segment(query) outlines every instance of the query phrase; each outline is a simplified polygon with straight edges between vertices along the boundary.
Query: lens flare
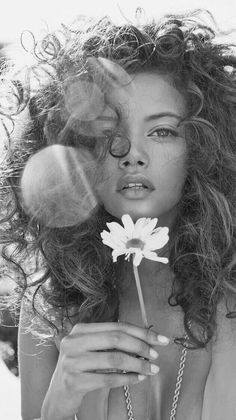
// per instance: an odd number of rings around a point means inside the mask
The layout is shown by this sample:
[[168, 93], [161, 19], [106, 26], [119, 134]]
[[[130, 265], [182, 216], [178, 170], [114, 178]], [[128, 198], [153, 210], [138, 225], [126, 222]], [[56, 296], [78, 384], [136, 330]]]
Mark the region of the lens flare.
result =
[[58, 144], [79, 148], [87, 148], [93, 155], [95, 159], [102, 159], [108, 151], [112, 156], [117, 158], [125, 156], [130, 151], [130, 142], [122, 127], [122, 112], [120, 104], [114, 103], [113, 94], [114, 89], [126, 89], [128, 85], [131, 90], [133, 85], [131, 76], [118, 64], [103, 58], [88, 57], [86, 62], [85, 71], [83, 74], [72, 76], [65, 81], [63, 88], [63, 97], [62, 101], [48, 112], [47, 118], [44, 124], [44, 134], [47, 141], [47, 145]]
[[103, 160], [109, 152], [113, 157], [118, 158], [125, 156], [130, 150], [130, 142], [122, 125], [122, 112], [119, 108], [119, 104], [113, 103], [113, 89], [132, 89], [132, 77], [119, 64], [101, 57], [88, 57], [83, 73], [70, 76], [64, 84], [62, 90], [63, 96], [56, 106], [48, 110], [47, 117], [44, 123], [44, 136], [48, 146], [29, 158], [23, 171], [21, 179], [21, 198], [22, 206], [29, 215], [45, 225], [51, 227], [61, 227], [72, 226], [83, 222], [88, 219], [98, 203], [95, 191], [98, 184]]
[[82, 80], [78, 77], [75, 77], [69, 81], [65, 87], [64, 99], [66, 108], [70, 116], [76, 117], [79, 120], [84, 121], [88, 121], [93, 120], [99, 116], [102, 112], [104, 108], [104, 94], [100, 89], [95, 83], [88, 80]]
[[72, 226], [83, 222], [91, 216], [91, 213], [97, 205], [97, 200], [94, 192], [96, 180], [96, 163], [88, 150], [78, 150], [72, 147], [68, 147], [61, 145], [53, 145], [43, 149], [35, 154], [28, 161], [21, 176], [21, 194], [22, 206], [28, 214], [40, 222], [49, 227], [63, 227]]

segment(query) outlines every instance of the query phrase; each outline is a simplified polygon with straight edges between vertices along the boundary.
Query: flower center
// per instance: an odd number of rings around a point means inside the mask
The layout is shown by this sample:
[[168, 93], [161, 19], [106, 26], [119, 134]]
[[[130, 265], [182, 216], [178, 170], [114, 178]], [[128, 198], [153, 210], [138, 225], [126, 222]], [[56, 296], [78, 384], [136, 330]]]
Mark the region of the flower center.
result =
[[126, 246], [127, 250], [129, 248], [140, 248], [142, 250], [144, 247], [145, 243], [139, 239], [138, 238], [134, 238], [132, 239], [128, 241], [127, 241]]

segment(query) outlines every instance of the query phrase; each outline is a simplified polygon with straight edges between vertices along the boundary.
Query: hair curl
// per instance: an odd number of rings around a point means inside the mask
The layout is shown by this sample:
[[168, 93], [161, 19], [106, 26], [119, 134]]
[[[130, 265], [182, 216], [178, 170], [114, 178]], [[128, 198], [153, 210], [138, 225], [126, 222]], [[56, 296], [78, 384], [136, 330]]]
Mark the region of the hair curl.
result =
[[[1, 173], [1, 203], [2, 213], [1, 232], [2, 256], [14, 265], [19, 277], [22, 294], [31, 287], [34, 291], [32, 303], [36, 312], [55, 327], [56, 322], [52, 315], [51, 308], [62, 317], [72, 317], [85, 322], [117, 319], [118, 307], [119, 263], [115, 269], [109, 250], [102, 245], [99, 234], [107, 222], [115, 219], [100, 206], [85, 223], [67, 228], [50, 228], [29, 217], [22, 208], [18, 196], [19, 180], [23, 169], [30, 156], [50, 143], [57, 143], [61, 132], [65, 126], [63, 94], [64, 84], [68, 79], [88, 73], [89, 57], [106, 58], [118, 64], [129, 73], [153, 71], [170, 75], [176, 86], [186, 97], [189, 112], [181, 123], [185, 126], [188, 153], [187, 162], [187, 177], [178, 207], [178, 216], [170, 236], [170, 266], [176, 276], [169, 301], [170, 305], [180, 305], [184, 313], [184, 324], [190, 338], [192, 348], [205, 347], [216, 331], [216, 312], [219, 301], [235, 294], [236, 290], [236, 89], [236, 60], [233, 46], [217, 42], [216, 29], [201, 20], [201, 10], [184, 15], [169, 15], [160, 21], [147, 23], [137, 26], [127, 24], [120, 26], [112, 24], [108, 18], [97, 21], [80, 18], [70, 27], [63, 25], [61, 31], [46, 36], [40, 43], [34, 42], [33, 54], [37, 60], [37, 64], [29, 68], [23, 78], [18, 74], [12, 79], [7, 72], [1, 83], [7, 84], [13, 100], [10, 107], [1, 106], [2, 120], [7, 132], [4, 158]], [[75, 132], [69, 130], [66, 137], [72, 147], [76, 146]], [[42, 269], [36, 280], [30, 281], [29, 265], [34, 270]], [[235, 307], [228, 307], [228, 317], [236, 317]], [[8, 120], [13, 122], [13, 134], [6, 129]], [[43, 297], [43, 305], [36, 304], [39, 296]]]

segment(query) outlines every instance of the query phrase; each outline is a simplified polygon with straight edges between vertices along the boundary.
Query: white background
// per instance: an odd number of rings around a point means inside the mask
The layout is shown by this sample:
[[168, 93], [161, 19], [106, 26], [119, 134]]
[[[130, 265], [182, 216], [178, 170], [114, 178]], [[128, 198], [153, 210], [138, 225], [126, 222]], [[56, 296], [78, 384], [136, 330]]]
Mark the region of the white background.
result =
[[[145, 9], [147, 17], [154, 17], [159, 18], [166, 13], [177, 13], [199, 8], [204, 8], [209, 10], [213, 14], [216, 21], [222, 30], [236, 29], [236, 0], [175, 0], [112, 0], [47, 0], [0, 0], [0, 42], [9, 42], [13, 41], [18, 45], [21, 32], [28, 29], [34, 32], [36, 36], [45, 33], [46, 23], [50, 29], [54, 29], [60, 22], [68, 22], [74, 19], [77, 14], [85, 14], [99, 16], [106, 14], [110, 15], [115, 22], [125, 22], [125, 20], [130, 20], [134, 22], [135, 10], [139, 6]], [[1, 420], [20, 420], [19, 382], [16, 378], [12, 376], [2, 363], [0, 363], [0, 393], [1, 397], [0, 412], [0, 416]], [[236, 30], [231, 37], [236, 43]]]
[[123, 21], [123, 23], [125, 19], [134, 20], [135, 10], [139, 6], [144, 8], [148, 17], [153, 16], [160, 17], [164, 14], [184, 11], [199, 8], [203, 8], [207, 9], [211, 12], [222, 29], [236, 28], [236, 0], [150, 0], [50, 0], [0, 0], [0, 42], [13, 40], [18, 38], [22, 30], [27, 29], [37, 32], [45, 27], [45, 21], [51, 30], [60, 22], [67, 22], [73, 19], [76, 15], [81, 14], [96, 15], [100, 16], [108, 13], [113, 19]]

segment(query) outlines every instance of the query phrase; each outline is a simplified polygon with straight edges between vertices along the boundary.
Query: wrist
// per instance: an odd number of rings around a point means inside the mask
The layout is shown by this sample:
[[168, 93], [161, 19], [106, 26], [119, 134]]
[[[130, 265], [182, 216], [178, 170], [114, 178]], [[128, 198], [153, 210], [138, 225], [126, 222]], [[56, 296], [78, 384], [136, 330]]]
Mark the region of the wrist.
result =
[[43, 404], [43, 406], [41, 412], [41, 417], [38, 419], [34, 419], [37, 420], [79, 420], [77, 416], [76, 418], [76, 414], [67, 415], [64, 413], [59, 412], [59, 410], [57, 409], [55, 409], [55, 405], [48, 404]]
[[42, 414], [40, 418], [36, 418], [32, 420], [79, 420], [77, 416], [75, 415], [64, 417], [64, 416], [62, 417], [55, 414], [55, 416], [51, 416], [51, 414], [47, 415]]
[[41, 413], [41, 417], [38, 419], [34, 419], [37, 420], [79, 420], [74, 416], [76, 415], [64, 415], [51, 407], [51, 408], [44, 405], [42, 408]]

